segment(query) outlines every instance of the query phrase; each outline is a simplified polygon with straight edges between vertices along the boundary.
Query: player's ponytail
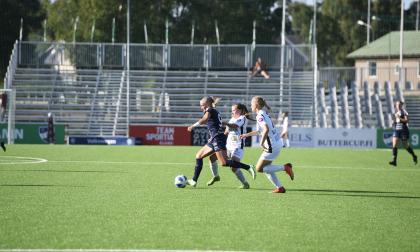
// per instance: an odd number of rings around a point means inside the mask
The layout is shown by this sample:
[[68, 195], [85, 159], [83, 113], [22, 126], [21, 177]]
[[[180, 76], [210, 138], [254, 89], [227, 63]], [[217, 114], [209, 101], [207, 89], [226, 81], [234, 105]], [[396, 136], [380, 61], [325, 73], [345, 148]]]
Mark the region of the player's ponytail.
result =
[[220, 98], [212, 96], [208, 96], [210, 97], [204, 97], [203, 100], [205, 100], [206, 103], [210, 106], [214, 108], [216, 105], [220, 100]]
[[246, 106], [247, 105], [245, 105], [241, 103], [237, 103], [239, 104], [235, 104], [238, 110], [240, 110], [240, 114], [245, 116], [248, 119], [252, 121], [256, 121], [256, 120], [250, 117], [250, 114]]
[[271, 111], [271, 108], [263, 98], [259, 96], [256, 96], [252, 98], [255, 99], [260, 109], [261, 109], [265, 107], [266, 107], [268, 111]]

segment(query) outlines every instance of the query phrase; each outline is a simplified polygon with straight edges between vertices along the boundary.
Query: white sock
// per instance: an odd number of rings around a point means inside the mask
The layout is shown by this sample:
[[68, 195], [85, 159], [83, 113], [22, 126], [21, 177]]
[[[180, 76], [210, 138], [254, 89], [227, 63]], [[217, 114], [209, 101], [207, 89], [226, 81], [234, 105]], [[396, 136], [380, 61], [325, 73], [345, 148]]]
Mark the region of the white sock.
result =
[[210, 161], [209, 163], [210, 167], [213, 177], [215, 177], [219, 175], [218, 172], [218, 165], [217, 160], [213, 162]]
[[282, 171], [284, 170], [284, 166], [282, 165], [267, 165], [263, 167], [263, 172], [267, 172], [265, 173], [272, 172]]
[[283, 187], [281, 183], [274, 172], [267, 172], [265, 173], [270, 182], [277, 188]]
[[235, 173], [236, 176], [241, 183], [244, 184], [246, 183], [246, 180], [241, 170], [241, 169], [238, 168]]
[[290, 147], [290, 144], [289, 139], [286, 139], [285, 142], [285, 147]]

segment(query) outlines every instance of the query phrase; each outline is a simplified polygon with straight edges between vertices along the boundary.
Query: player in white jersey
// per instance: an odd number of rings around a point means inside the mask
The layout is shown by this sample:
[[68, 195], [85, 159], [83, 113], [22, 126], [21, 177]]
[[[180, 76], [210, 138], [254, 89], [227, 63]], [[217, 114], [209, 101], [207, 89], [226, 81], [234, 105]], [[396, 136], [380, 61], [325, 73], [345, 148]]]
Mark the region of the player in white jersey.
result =
[[257, 113], [256, 120], [257, 118], [257, 130], [241, 135], [241, 138], [244, 138], [260, 134], [261, 135], [260, 144], [263, 150], [263, 151], [257, 163], [256, 168], [257, 172], [264, 172], [269, 180], [271, 181], [276, 188], [271, 192], [276, 193], [285, 193], [286, 191], [277, 177], [275, 173], [278, 171], [285, 171], [293, 181], [294, 175], [292, 168], [292, 164], [288, 163], [281, 165], [273, 165], [272, 162], [279, 156], [282, 146], [282, 141], [270, 117], [264, 109], [265, 108], [270, 109], [265, 100], [262, 97], [256, 96], [252, 98], [251, 107], [253, 112]]
[[288, 116], [288, 112], [284, 112], [283, 114], [282, 112], [282, 130], [280, 134], [281, 137], [283, 141], [283, 147], [290, 147], [290, 145], [288, 137], [288, 129], [289, 123]]
[[[227, 151], [227, 155], [229, 159], [240, 162], [244, 154], [245, 140], [240, 138], [240, 135], [246, 133], [247, 120], [250, 119], [248, 115], [249, 113], [245, 105], [240, 103], [232, 105], [232, 117], [228, 123], [223, 123], [226, 127], [225, 131], [225, 135], [227, 135], [226, 147]], [[218, 171], [217, 163], [211, 159], [210, 162], [210, 166], [213, 176], [213, 178], [206, 184], [209, 186], [218, 181], [220, 181], [220, 177]], [[232, 171], [236, 176], [241, 183], [241, 189], [249, 189], [250, 187], [243, 174], [240, 169], [235, 168], [231, 167]]]

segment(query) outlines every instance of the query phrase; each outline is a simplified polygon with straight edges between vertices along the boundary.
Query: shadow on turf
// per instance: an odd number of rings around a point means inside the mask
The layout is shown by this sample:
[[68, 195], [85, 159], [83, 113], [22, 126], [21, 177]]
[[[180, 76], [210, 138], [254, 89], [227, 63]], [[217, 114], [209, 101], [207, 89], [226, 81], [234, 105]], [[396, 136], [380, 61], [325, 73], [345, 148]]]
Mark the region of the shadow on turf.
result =
[[[355, 197], [361, 197], [382, 198], [391, 198], [412, 199], [420, 199], [420, 197], [416, 196], [393, 195], [384, 195], [387, 194], [398, 194], [401, 192], [394, 192], [374, 191], [370, 191], [348, 190], [341, 190], [319, 189], [288, 189], [288, 191], [305, 192], [322, 192], [320, 193], [309, 193], [310, 195], [321, 196], [334, 196]], [[381, 195], [373, 195], [375, 194], [383, 194]], [[355, 193], [353, 194], [347, 194], [349, 193]]]

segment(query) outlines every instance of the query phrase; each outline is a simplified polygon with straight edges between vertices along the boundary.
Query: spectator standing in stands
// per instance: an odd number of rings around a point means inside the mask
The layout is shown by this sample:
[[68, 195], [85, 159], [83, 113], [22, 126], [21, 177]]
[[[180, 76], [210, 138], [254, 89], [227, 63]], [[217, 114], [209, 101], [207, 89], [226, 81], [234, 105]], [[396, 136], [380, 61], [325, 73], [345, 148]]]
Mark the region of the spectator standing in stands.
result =
[[397, 149], [398, 140], [400, 139], [403, 145], [406, 149], [412, 156], [414, 164], [417, 164], [417, 157], [414, 152], [409, 142], [409, 131], [408, 124], [409, 120], [407, 111], [403, 107], [404, 103], [401, 101], [395, 101], [395, 110], [393, 126], [392, 148], [393, 160], [389, 162], [390, 165], [397, 166], [397, 162], [398, 148]]
[[267, 66], [265, 62], [264, 62], [259, 56], [256, 61], [252, 71], [251, 76], [252, 77], [256, 76], [258, 74], [262, 75], [265, 79], [269, 79], [270, 77], [268, 73]]
[[282, 138], [283, 142], [283, 147], [287, 147], [286, 148], [290, 147], [290, 145], [288, 137], [288, 128], [289, 124], [288, 113], [287, 111], [282, 113], [281, 124], [282, 132], [281, 130], [280, 137]]

